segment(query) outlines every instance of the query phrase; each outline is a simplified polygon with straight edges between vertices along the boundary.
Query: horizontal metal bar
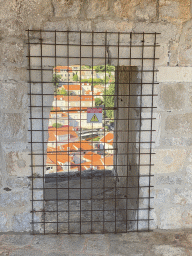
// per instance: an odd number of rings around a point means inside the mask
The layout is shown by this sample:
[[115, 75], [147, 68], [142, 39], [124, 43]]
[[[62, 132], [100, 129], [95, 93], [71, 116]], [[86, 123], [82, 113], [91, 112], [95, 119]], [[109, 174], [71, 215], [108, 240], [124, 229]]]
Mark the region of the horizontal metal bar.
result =
[[[139, 152], [141, 153], [120, 153], [117, 155], [126, 155], [139, 154], [143, 155], [142, 154], [144, 155], [147, 154], [153, 155], [151, 154], [157, 154], [155, 153], [151, 153], [153, 152], [147, 153], [143, 153]], [[54, 151], [47, 151], [47, 153], [30, 153], [27, 155], [46, 155], [50, 153], [52, 153], [52, 155], [54, 155]], [[56, 151], [55, 155], [56, 154], [59, 155], [63, 155], [59, 153], [64, 152], [68, 152], [66, 153], [73, 152], [81, 152], [78, 150], [76, 151]], [[91, 150], [94, 151], [100, 151], [96, 149], [97, 150]], [[83, 152], [86, 152], [84, 149]]]
[[[138, 178], [143, 177], [153, 177], [155, 176], [150, 174], [147, 174], [143, 175], [132, 175], [124, 176], [118, 175], [118, 178], [121, 178], [134, 177]], [[27, 178], [32, 179], [36, 178], [34, 179], [41, 178], [46, 179], [46, 176], [28, 176]], [[107, 177], [106, 175], [106, 179], [108, 176], [108, 178], [113, 177], [113, 178], [117, 177], [113, 175], [113, 176], [108, 175]], [[129, 165], [132, 166], [138, 166], [136, 165]], [[59, 173], [57, 177], [59, 178]], [[152, 164], [151, 164], [152, 166], [154, 165]], [[54, 177], [55, 179], [57, 178], [55, 177]]]
[[[135, 83], [129, 82], [131, 83], [119, 83], [118, 81], [118, 85], [122, 85], [120, 84], [126, 85], [124, 84], [133, 85], [142, 85], [142, 86], [146, 84], [149, 85], [159, 85], [159, 83], [155, 82], [144, 82], [140, 83], [142, 82]], [[46, 81], [47, 82], [43, 81], [28, 81], [26, 82], [31, 84], [36, 83], [34, 84], [38, 83], [41, 87], [42, 85], [42, 84], [46, 83], [47, 84], [52, 83], [50, 84], [54, 84], [54, 82]], [[76, 83], [74, 82], [67, 82], [68, 85]], [[97, 83], [98, 85], [98, 83], [99, 82], [96, 82], [92, 81], [91, 84], [95, 84]], [[87, 81], [85, 82], [77, 82], [80, 83], [91, 83]], [[154, 72], [151, 70], [149, 71], [144, 71], [147, 72]], [[99, 83], [99, 84], [106, 84], [108, 83]], [[109, 84], [115, 84], [112, 82], [110, 83]], [[82, 94], [81, 96], [83, 96]]]
[[75, 33], [80, 34], [81, 32], [81, 34], [85, 33], [86, 35], [86, 33], [90, 34], [94, 33], [92, 34], [118, 34], [122, 35], [121, 34], [141, 35], [145, 34], [143, 35], [159, 35], [162, 33], [152, 32], [144, 32], [146, 33], [140, 32], [141, 33], [135, 32], [114, 32], [106, 31], [104, 32], [100, 31], [96, 32], [90, 31], [78, 31], [62, 30], [38, 30], [32, 29], [28, 29], [24, 31], [32, 32], [36, 32], [40, 33], [38, 32], [44, 33], [42, 32], [55, 33]]
[[[138, 95], [140, 94], [134, 95], [127, 95], [129, 94], [125, 95], [127, 94], [121, 95], [117, 94], [105, 95], [90, 94], [90, 95], [87, 96], [91, 96], [103, 97], [112, 96], [118, 96], [120, 99], [120, 97], [131, 96], [135, 96], [133, 97], [137, 96], [135, 97], [142, 96], [142, 97], [149, 96], [158, 96], [158, 94], [146, 94]], [[28, 95], [35, 96], [43, 96], [41, 95], [46, 96], [63, 96], [63, 94], [57, 94], [59, 93], [55, 94], [40, 94], [28, 93]], [[76, 96], [80, 96], [78, 97], [82, 96], [86, 96], [88, 95], [84, 95], [80, 94], [82, 95], [74, 95]], [[69, 97], [72, 95], [66, 95], [64, 96], [69, 96]]]
[[[61, 223], [66, 223], [66, 224], [70, 223], [74, 223], [79, 224], [80, 222], [83, 223], [91, 223], [89, 222], [96, 223], [119, 223], [117, 222], [121, 223], [125, 223], [126, 222], [122, 220], [116, 221], [115, 220], [113, 221], [102, 220], [98, 221], [89, 220], [91, 221], [85, 220], [87, 221], [81, 220], [77, 221], [65, 221], [67, 222], [62, 221], [64, 222], [58, 221], [53, 222], [55, 221], [50, 222], [52, 221], [34, 221], [29, 223], [34, 224], [40, 223], [44, 224], [42, 223], [49, 224], [47, 223], [51, 224], [50, 223], [54, 224]], [[154, 219], [138, 219], [137, 221], [147, 221], [152, 220]], [[135, 221], [137, 220], [131, 220], [127, 219], [127, 221]]]
[[[44, 190], [42, 189], [47, 190], [53, 189], [56, 190], [54, 189], [63, 190], [85, 190], [90, 189], [88, 190], [97, 189], [103, 189], [103, 187], [99, 187], [81, 188], [83, 187], [79, 188], [73, 188], [67, 187], [65, 188], [61, 187], [63, 188], [58, 187], [50, 188], [44, 187], [46, 188], [32, 188], [29, 190]], [[122, 187], [124, 186], [118, 187], [117, 185], [116, 189], [117, 187], [117, 191], [118, 189], [127, 188], [150, 188], [155, 187], [150, 185], [148, 186], [143, 186], [127, 187]], [[105, 189], [107, 189], [104, 191], [108, 191], [110, 189], [114, 189], [114, 185], [113, 187], [107, 187], [106, 185]], [[70, 199], [65, 199], [68, 200], [72, 200]]]
[[[114, 197], [109, 197], [111, 198], [91, 198], [91, 200], [99, 201], [103, 200], [108, 201], [108, 200], [121, 199], [125, 199], [123, 200], [130, 199], [128, 200], [132, 199], [130, 200], [135, 199], [154, 199], [154, 197], [140, 197], [128, 198], [122, 197], [124, 198], [116, 197], [118, 198]], [[34, 202], [37, 201], [39, 202], [40, 201], [69, 201], [69, 199], [61, 199], [55, 198], [57, 199], [46, 199], [42, 200], [38, 199], [33, 199], [29, 200]], [[70, 200], [79, 201], [86, 201], [90, 199], [86, 199], [78, 198], [80, 199], [75, 198], [71, 198]]]
[[[25, 44], [29, 45], [51, 45], [56, 46], [54, 45], [59, 46], [76, 46], [80, 47], [80, 45], [79, 44], [75, 44], [69, 43], [70, 44], [62, 43], [55, 43], [57, 44], [38, 42], [40, 43], [35, 42], [32, 42], [28, 43]], [[159, 46], [161, 45], [157, 43], [152, 45], [145, 45], [147, 44], [141, 45], [132, 45], [131, 48], [138, 47], [138, 48], [142, 47], [146, 48], [147, 47], [154, 47], [154, 46], [155, 45], [155, 47], [161, 47]], [[106, 45], [104, 44], [81, 44], [81, 47], [106, 47]], [[127, 45], [124, 45], [120, 43], [119, 45], [113, 44], [107, 44], [107, 47], [119, 47], [119, 48], [123, 47], [130, 48], [130, 45], [126, 44]]]
[[[93, 57], [82, 57], [84, 56], [78, 57], [74, 56], [70, 57], [66, 56], [52, 56], [47, 55], [43, 56], [39, 55], [40, 56], [36, 55], [32, 55], [28, 56], [28, 55], [25, 57], [36, 58], [52, 58], [56, 59], [54, 58], [70, 59], [93, 59]], [[118, 57], [120, 58], [116, 57], [109, 57], [108, 60], [159, 60], [159, 58], [139, 58], [133, 57], [129, 58], [129, 57], [124, 58]], [[101, 56], [99, 57], [94, 57], [94, 59], [106, 59], [106, 58]], [[131, 70], [130, 72], [132, 72]]]
[[[30, 211], [31, 213], [34, 212], [32, 213], [41, 212], [45, 213], [64, 212], [70, 212], [68, 213], [75, 212], [79, 212], [79, 210], [74, 211], [72, 210], [68, 211], [70, 210], [60, 210], [56, 211], [52, 210], [54, 211], [39, 210], [33, 210], [35, 211]], [[132, 208], [128, 209], [130, 208], [126, 209], [126, 208], [124, 209], [118, 209], [118, 211], [133, 211], [148, 210], [152, 210], [155, 208], [135, 208], [137, 209]], [[106, 210], [108, 209], [102, 210], [104, 209], [100, 210], [95, 210], [96, 209], [92, 210], [80, 210], [84, 212], [86, 211], [87, 212], [91, 212], [95, 211], [93, 212], [108, 211], [106, 212], [110, 211], [108, 212], [113, 211], [114, 213], [114, 209], [112, 210]]]
[[[118, 109], [136, 109], [134, 108], [139, 109], [153, 109], [158, 107], [154, 107], [150, 106], [152, 107], [118, 107]], [[44, 108], [49, 107], [47, 108], [51, 108], [54, 106], [34, 106], [32, 105], [27, 107], [32, 108]], [[117, 110], [117, 108], [109, 107], [107, 108], [102, 109], [104, 110]]]
[[[154, 132], [157, 130], [125, 130], [127, 131], [121, 130], [114, 130], [117, 132]], [[49, 129], [45, 129], [47, 130], [27, 130], [33, 132], [38, 132], [49, 131]], [[95, 131], [90, 131], [92, 130], [88, 131], [86, 132], [88, 133], [92, 133], [90, 134], [95, 133], [97, 132]], [[74, 119], [77, 120], [88, 120], [86, 119]], [[79, 134], [81, 135], [85, 135], [87, 133], [81, 133], [83, 134]], [[50, 118], [53, 119], [57, 119], [55, 118]], [[101, 134], [101, 131], [97, 131], [100, 132]], [[55, 131], [57, 130], [56, 128]], [[103, 133], [104, 135], [104, 132]]]
[[[118, 142], [118, 144], [126, 144], [124, 143], [129, 144], [137, 144], [135, 143], [140, 144], [144, 144], [149, 143], [147, 144], [154, 143], [155, 143], [155, 141], [143, 142], [132, 142], [128, 141], [130, 142]], [[29, 142], [27, 143], [33, 144], [46, 143], [46, 144], [49, 142], [44, 142], [41, 141], [37, 142]], [[67, 141], [60, 142], [56, 141], [57, 142], [52, 141], [55, 143], [59, 144], [63, 143], [68, 144], [66, 143], [70, 143], [70, 141], [65, 142]]]

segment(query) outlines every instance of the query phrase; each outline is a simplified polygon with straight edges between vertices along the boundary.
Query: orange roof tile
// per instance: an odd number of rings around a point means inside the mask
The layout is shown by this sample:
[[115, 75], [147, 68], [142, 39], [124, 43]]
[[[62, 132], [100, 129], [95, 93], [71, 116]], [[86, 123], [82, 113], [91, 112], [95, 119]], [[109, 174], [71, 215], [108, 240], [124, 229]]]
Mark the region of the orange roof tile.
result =
[[107, 134], [100, 139], [100, 142], [105, 143], [109, 143], [107, 144], [113, 145], [113, 141], [114, 135], [112, 132], [108, 132]]
[[62, 86], [65, 90], [70, 91], [81, 90], [82, 89], [80, 84], [72, 84], [68, 85], [62, 85]]
[[58, 101], [60, 100], [69, 102], [76, 101], [80, 101], [78, 102], [83, 101], [95, 101], [94, 97], [91, 95], [86, 96], [88, 95], [82, 95], [81, 97], [79, 96], [67, 96], [57, 95], [53, 97], [55, 98], [53, 99], [57, 99]]
[[102, 158], [101, 157], [99, 154], [94, 153], [90, 151], [88, 152], [84, 155], [83, 154], [83, 158], [84, 158], [89, 161], [91, 161], [91, 163], [94, 162], [98, 161]]
[[62, 71], [60, 70], [65, 70], [71, 72], [72, 72], [72, 68], [68, 66], [58, 66], [54, 68], [54, 72], [56, 70], [58, 72]]

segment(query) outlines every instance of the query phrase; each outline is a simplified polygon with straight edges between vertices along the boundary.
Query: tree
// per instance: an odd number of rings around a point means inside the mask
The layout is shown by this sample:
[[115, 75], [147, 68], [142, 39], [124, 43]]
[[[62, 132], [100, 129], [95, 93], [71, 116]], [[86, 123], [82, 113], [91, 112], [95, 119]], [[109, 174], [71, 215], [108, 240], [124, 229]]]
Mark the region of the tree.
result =
[[[104, 95], [108, 95], [106, 96], [104, 96], [104, 102], [105, 108], [114, 108], [114, 100], [115, 88], [115, 84], [110, 84], [109, 88], [108, 90], [104, 90]], [[105, 111], [107, 112], [106, 113], [107, 117], [111, 119], [114, 118], [114, 110], [110, 109]]]
[[95, 98], [95, 105], [98, 106], [102, 105], [103, 101], [99, 98]]
[[76, 73], [73, 77], [73, 81], [78, 81], [78, 75]]
[[58, 123], [54, 123], [52, 126], [52, 127], [57, 128], [58, 128], [62, 127], [62, 124]]
[[65, 96], [68, 95], [66, 90], [63, 88], [60, 90], [58, 90], [57, 94], [61, 94]]
[[59, 83], [61, 80], [62, 76], [57, 74], [53, 74], [52, 82], [55, 83], [52, 85], [56, 86], [57, 89]]

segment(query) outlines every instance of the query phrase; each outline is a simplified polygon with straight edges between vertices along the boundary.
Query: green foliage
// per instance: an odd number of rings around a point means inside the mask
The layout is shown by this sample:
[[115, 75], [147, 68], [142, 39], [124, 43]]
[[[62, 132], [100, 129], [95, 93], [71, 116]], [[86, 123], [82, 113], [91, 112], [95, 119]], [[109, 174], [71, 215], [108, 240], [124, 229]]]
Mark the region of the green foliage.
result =
[[[114, 108], [114, 100], [115, 88], [115, 84], [112, 84], [110, 85], [108, 90], [104, 90], [104, 95], [110, 95], [108, 96], [104, 96], [104, 104], [106, 108]], [[114, 118], [114, 110], [106, 110], [106, 113], [107, 117], [111, 119]]]
[[109, 128], [108, 126], [107, 126], [105, 126], [105, 130], [107, 130], [108, 132]]
[[73, 77], [73, 81], [78, 81], [78, 75], [76, 73]]
[[61, 80], [62, 76], [57, 74], [53, 74], [52, 82], [55, 83], [53, 85], [57, 87], [58, 87], [59, 81]]
[[[97, 66], [94, 66], [93, 69], [97, 72], [105, 72], [105, 65], [101, 65]], [[107, 64], [106, 67], [106, 72], [115, 71], [115, 67]]]
[[63, 88], [60, 90], [58, 90], [57, 94], [61, 94], [65, 96], [68, 95], [66, 90]]
[[100, 137], [96, 137], [91, 140], [92, 141], [99, 141], [100, 139]]
[[58, 128], [62, 127], [62, 124], [58, 123], [54, 123], [52, 126], [52, 127], [57, 128]]
[[81, 82], [88, 83], [92, 83], [93, 81], [93, 86], [99, 84], [105, 84], [105, 81], [102, 79], [98, 78], [94, 79], [90, 78], [88, 79], [81, 79]]
[[95, 105], [98, 106], [102, 105], [103, 101], [99, 98], [95, 98]]

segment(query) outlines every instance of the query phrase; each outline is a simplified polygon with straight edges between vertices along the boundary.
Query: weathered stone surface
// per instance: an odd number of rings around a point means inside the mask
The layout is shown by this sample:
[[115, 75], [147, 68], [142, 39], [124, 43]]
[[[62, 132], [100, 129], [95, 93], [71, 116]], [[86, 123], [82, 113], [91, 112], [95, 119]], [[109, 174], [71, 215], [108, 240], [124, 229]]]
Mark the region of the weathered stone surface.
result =
[[[30, 204], [28, 210], [26, 209], [28, 208], [23, 209], [19, 214], [18, 212], [13, 214], [13, 216], [11, 216], [11, 230], [15, 232], [21, 232], [28, 231], [28, 233], [31, 229], [31, 223], [30, 225], [31, 219], [31, 214], [29, 213], [31, 206], [30, 208]], [[29, 197], [28, 199], [28, 204], [29, 202]]]
[[7, 225], [6, 227], [7, 221], [7, 213], [5, 211], [1, 211], [0, 216], [1, 230], [1, 232], [6, 232], [7, 230]]
[[191, 66], [192, 48], [192, 41], [191, 43], [192, 31], [191, 27], [192, 23], [191, 20], [184, 25], [180, 40], [179, 45], [179, 64], [183, 66]]
[[114, 12], [118, 17], [130, 20], [132, 20], [147, 21], [153, 19], [155, 19], [156, 15], [156, 2], [153, 0], [142, 1], [136, 0], [127, 0], [129, 1], [123, 0], [117, 0], [114, 5]]
[[185, 93], [186, 91], [185, 86], [186, 85], [178, 83], [180, 84], [162, 84], [160, 87], [160, 107], [165, 110], [182, 110], [185, 106], [185, 100], [184, 100], [186, 96]]
[[184, 205], [188, 204], [192, 204], [192, 191], [190, 189], [184, 188], [186, 189], [176, 189], [175, 191], [175, 195], [173, 197], [173, 201], [175, 204]]
[[191, 82], [192, 78], [192, 67], [158, 67], [159, 71], [157, 75], [157, 81], [160, 82], [164, 82], [162, 83], [169, 82], [180, 82], [182, 83], [187, 82]]
[[174, 229], [181, 228], [182, 226], [182, 208], [178, 206], [179, 207], [174, 206], [170, 207], [166, 206], [166, 208], [161, 209], [160, 220], [159, 225], [158, 225], [160, 229]]
[[164, 203], [164, 204], [168, 202], [170, 202], [170, 198], [171, 190], [167, 188], [163, 188], [165, 189], [156, 189], [155, 192], [156, 192], [155, 203], [157, 205]]
[[54, 0], [52, 1], [53, 9], [53, 13], [55, 17], [63, 17], [67, 18], [68, 17], [77, 18], [78, 15], [80, 11], [82, 4], [83, 4], [82, 1], [68, 0]]
[[182, 135], [186, 134], [190, 134], [192, 129], [192, 114], [190, 113], [185, 113], [187, 114], [182, 114], [172, 115], [168, 116], [165, 121], [165, 131], [168, 133], [173, 133], [173, 131], [175, 135], [179, 135], [178, 134]]
[[182, 256], [186, 255], [184, 248], [180, 247], [175, 247], [167, 245], [160, 245], [158, 246], [154, 246], [153, 248], [155, 255], [159, 256], [162, 255], [167, 256], [171, 255], [178, 256]]
[[26, 34], [25, 29], [32, 28], [40, 28], [41, 24], [51, 16], [53, 16], [53, 8], [52, 4], [50, 0], [45, 0], [43, 4], [44, 5], [42, 5], [40, 0], [28, 1], [27, 0], [21, 1], [16, 1], [12, 0], [7, 2], [1, 1], [0, 6], [1, 4], [1, 16], [2, 22], [0, 26], [1, 27], [3, 32], [3, 36], [8, 36], [6, 35], [15, 36], [19, 36], [23, 35], [26, 36]]
[[176, 174], [173, 175], [175, 176], [161, 176], [156, 178], [156, 185], [182, 185], [183, 183], [184, 177], [181, 175], [178, 176], [178, 178]]
[[21, 189], [23, 190], [13, 191], [7, 191], [1, 192], [0, 197], [0, 203], [1, 207], [5, 208], [7, 207], [11, 207], [11, 206], [16, 208], [17, 207], [22, 207], [28, 205], [26, 204], [30, 204], [29, 199], [31, 195], [29, 194], [31, 194], [29, 190], [30, 189]]
[[14, 152], [4, 152], [5, 156], [4, 156], [6, 160], [6, 170], [9, 175], [12, 175], [20, 177], [24, 177], [29, 176], [31, 172], [30, 167], [31, 161], [30, 156], [28, 152], [16, 152], [12, 151]]
[[3, 109], [10, 109], [14, 110], [19, 109], [26, 109], [29, 105], [29, 98], [27, 94], [27, 87], [25, 84], [11, 83], [1, 83], [0, 92], [0, 99], [1, 103], [0, 108]]
[[6, 140], [9, 141], [25, 139], [26, 137], [26, 126], [25, 113], [4, 113], [0, 115], [1, 124], [1, 135], [4, 141]]
[[187, 146], [192, 146], [192, 138], [185, 136], [187, 137], [176, 137], [174, 134], [174, 137], [171, 137], [171, 135], [168, 137], [163, 137], [162, 135], [161, 141], [161, 145], [168, 146], [172, 146], [177, 147], [175, 146], [181, 147], [185, 146], [189, 147]]
[[159, 3], [159, 16], [162, 20], [175, 23], [180, 22], [184, 22], [190, 19], [191, 16], [190, 11], [190, 0], [172, 0], [174, 1], [166, 0], [160, 0]]
[[190, 166], [187, 166], [186, 171], [186, 179], [188, 183], [192, 183], [192, 165], [188, 165]]
[[186, 150], [180, 149], [182, 150], [177, 149], [173, 150], [167, 149], [161, 150], [163, 149], [160, 149], [156, 150], [156, 155], [153, 156], [153, 161], [154, 165], [153, 170], [154, 173], [169, 173], [176, 172], [182, 168], [185, 160], [187, 156], [186, 154]]

